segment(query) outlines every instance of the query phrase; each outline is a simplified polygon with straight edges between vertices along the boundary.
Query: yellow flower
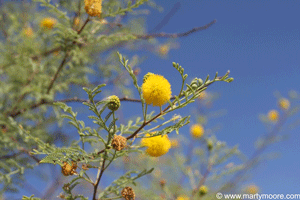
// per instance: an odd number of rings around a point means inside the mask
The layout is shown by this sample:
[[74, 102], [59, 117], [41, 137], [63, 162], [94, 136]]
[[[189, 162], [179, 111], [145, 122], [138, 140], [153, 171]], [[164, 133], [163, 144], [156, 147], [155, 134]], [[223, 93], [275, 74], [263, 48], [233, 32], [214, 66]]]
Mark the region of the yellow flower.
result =
[[28, 37], [32, 37], [33, 36], [33, 32], [32, 28], [28, 26], [28, 27], [25, 28], [23, 32], [24, 32], [24, 34]]
[[179, 145], [179, 143], [177, 139], [174, 139], [170, 140], [171, 144], [171, 148], [177, 148]]
[[208, 190], [208, 187], [204, 185], [203, 185], [199, 188], [199, 192], [202, 197], [204, 195], [207, 194]]
[[48, 17], [49, 18], [44, 18], [41, 22], [40, 26], [43, 28], [48, 29], [52, 29], [57, 22], [56, 19]]
[[175, 199], [177, 200], [189, 200], [189, 197], [184, 196], [180, 196]]
[[203, 93], [202, 91], [198, 97], [200, 100], [203, 100], [207, 98], [207, 96], [208, 96], [206, 91], [203, 91]]
[[149, 147], [146, 150], [146, 151], [150, 156], [154, 157], [158, 157], [163, 155], [167, 153], [171, 147], [171, 143], [167, 135], [161, 136], [162, 135], [151, 137], [149, 137], [151, 135], [149, 134], [145, 135], [149, 138], [143, 138], [141, 142], [143, 146]]
[[250, 185], [246, 188], [246, 192], [250, 194], [257, 194], [259, 192], [259, 188], [255, 185]]
[[202, 137], [204, 133], [204, 128], [200, 125], [196, 124], [192, 126], [190, 130], [191, 135], [196, 138], [200, 138]]
[[93, 17], [97, 16], [100, 17], [102, 12], [102, 0], [84, 0], [85, 6], [86, 7], [84, 7], [87, 13], [88, 14]]
[[168, 102], [169, 99], [170, 101], [171, 95], [171, 86], [167, 79], [160, 75], [152, 74], [151, 76], [150, 74], [142, 85], [142, 90], [143, 96], [147, 104], [153, 104], [153, 106], [161, 106]]
[[166, 44], [162, 45], [161, 45], [158, 50], [159, 54], [163, 56], [167, 55], [170, 49], [170, 45]]
[[275, 122], [278, 121], [279, 117], [279, 115], [278, 111], [274, 110], [270, 110], [272, 111], [269, 111], [268, 115], [268, 119], [271, 121]]
[[102, 25], [108, 24], [108, 21], [105, 19], [101, 19], [100, 22]]
[[80, 24], [80, 20], [79, 17], [75, 17], [73, 24], [74, 22], [74, 26], [78, 26]]
[[279, 103], [278, 103], [280, 108], [284, 110], [288, 110], [290, 106], [290, 104], [289, 100], [285, 98], [281, 98], [279, 101]]

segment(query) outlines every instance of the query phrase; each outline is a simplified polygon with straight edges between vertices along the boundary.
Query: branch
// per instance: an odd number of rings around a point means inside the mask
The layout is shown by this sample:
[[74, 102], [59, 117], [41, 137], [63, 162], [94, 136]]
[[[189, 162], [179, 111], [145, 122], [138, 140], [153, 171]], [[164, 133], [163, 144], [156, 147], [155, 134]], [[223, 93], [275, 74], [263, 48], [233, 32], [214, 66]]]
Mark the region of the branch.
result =
[[105, 158], [107, 153], [105, 153], [105, 155], [103, 159], [104, 159], [102, 163], [101, 170], [99, 176], [97, 178], [96, 182], [94, 184], [93, 199], [94, 200], [96, 200], [97, 189], [100, 182], [102, 176], [104, 172], [105, 168], [104, 169], [106, 159]]
[[175, 4], [174, 5], [170, 12], [166, 15], [165, 16], [161, 21], [160, 23], [155, 26], [155, 28], [154, 28], [149, 32], [153, 32], [158, 31], [168, 23], [171, 18], [172, 17], [173, 17], [175, 13], [179, 10], [181, 6], [180, 2], [178, 2]]
[[184, 37], [189, 35], [195, 32], [201, 31], [206, 29], [210, 27], [211, 26], [216, 23], [216, 20], [213, 20], [213, 21], [203, 26], [194, 28], [186, 32], [180, 33], [170, 33], [172, 34], [166, 33], [157, 33], [141, 35], [134, 35], [138, 38], [141, 39], [158, 38], [173, 38]]
[[[62, 50], [62, 47], [58, 47], [54, 48], [39, 55], [32, 56], [31, 58], [34, 60], [36, 60], [41, 57], [47, 56], [55, 52]], [[90, 20], [89, 16], [86, 21], [85, 21], [83, 25], [77, 32], [77, 34], [80, 34], [83, 30], [87, 24]], [[73, 45], [77, 44], [74, 40]]]
[[54, 83], [56, 79], [57, 79], [60, 72], [63, 68], [66, 61], [68, 57], [68, 52], [66, 52], [65, 56], [56, 72], [54, 76], [51, 80], [50, 84], [49, 85], [46, 93], [49, 94], [51, 89], [52, 89]]
[[27, 150], [23, 148], [21, 148], [19, 152], [11, 154], [12, 155], [5, 155], [0, 157], [0, 160], [5, 159], [15, 158], [16, 157], [25, 153], [26, 154], [28, 155], [38, 163], [40, 162], [40, 159], [39, 159], [33, 155]]
[[5, 155], [0, 157], [0, 160], [4, 159], [8, 159], [16, 157], [21, 154], [25, 152], [17, 152], [19, 153], [14, 153], [10, 155]]

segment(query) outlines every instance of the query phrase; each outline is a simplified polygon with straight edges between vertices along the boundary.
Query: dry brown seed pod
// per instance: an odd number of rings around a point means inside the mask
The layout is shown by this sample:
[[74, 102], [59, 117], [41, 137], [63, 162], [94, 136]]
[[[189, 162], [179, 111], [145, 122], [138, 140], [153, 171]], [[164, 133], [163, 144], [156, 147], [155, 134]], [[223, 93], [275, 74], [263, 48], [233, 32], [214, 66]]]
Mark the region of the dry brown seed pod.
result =
[[64, 162], [64, 165], [62, 167], [62, 174], [66, 176], [72, 175], [76, 173], [77, 165], [76, 163], [72, 161], [72, 165], [71, 165], [66, 162]]
[[118, 135], [114, 135], [114, 137], [111, 143], [111, 144], [114, 150], [115, 149], [117, 151], [119, 151], [125, 148], [126, 146], [127, 139], [125, 137]]
[[125, 187], [122, 191], [121, 193], [123, 198], [124, 196], [125, 200], [135, 200], [135, 194], [132, 188], [130, 187]]

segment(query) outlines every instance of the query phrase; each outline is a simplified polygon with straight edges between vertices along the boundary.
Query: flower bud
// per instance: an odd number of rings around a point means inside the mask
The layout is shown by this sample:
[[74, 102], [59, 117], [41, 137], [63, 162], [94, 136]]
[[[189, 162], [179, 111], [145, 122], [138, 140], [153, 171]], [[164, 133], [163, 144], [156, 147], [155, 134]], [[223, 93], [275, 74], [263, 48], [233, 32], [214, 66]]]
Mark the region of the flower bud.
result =
[[121, 104], [119, 98], [115, 95], [113, 95], [108, 98], [109, 100], [108, 104], [108, 108], [113, 111], [119, 110], [117, 109], [119, 108]]

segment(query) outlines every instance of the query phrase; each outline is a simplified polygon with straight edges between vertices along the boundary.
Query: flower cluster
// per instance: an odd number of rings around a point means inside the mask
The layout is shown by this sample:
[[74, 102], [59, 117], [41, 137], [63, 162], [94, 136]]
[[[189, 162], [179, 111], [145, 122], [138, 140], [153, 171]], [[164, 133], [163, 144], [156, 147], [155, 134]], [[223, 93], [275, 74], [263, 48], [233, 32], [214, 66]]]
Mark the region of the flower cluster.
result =
[[29, 26], [25, 28], [23, 32], [24, 32], [25, 35], [29, 38], [33, 36], [33, 31], [31, 27]]
[[144, 82], [142, 85], [142, 90], [143, 96], [145, 100], [148, 105], [153, 104], [153, 106], [161, 106], [168, 102], [170, 100], [171, 96], [171, 86], [167, 79], [166, 80], [163, 76], [150, 73], [148, 73], [144, 78]]
[[88, 14], [93, 17], [97, 16], [100, 17], [102, 12], [102, 0], [84, 0], [85, 6], [86, 7], [84, 7], [87, 13]]
[[208, 190], [208, 187], [204, 185], [203, 185], [199, 188], [199, 192], [202, 197], [204, 195], [207, 194]]
[[177, 200], [189, 200], [189, 197], [184, 196], [180, 196], [175, 199]]
[[76, 163], [72, 161], [72, 165], [71, 165], [66, 162], [64, 162], [64, 165], [62, 167], [62, 174], [66, 176], [72, 175], [76, 173], [77, 165]]
[[57, 22], [56, 19], [48, 17], [49, 18], [45, 18], [41, 21], [40, 26], [43, 28], [48, 29], [52, 29]]
[[203, 136], [204, 132], [204, 127], [203, 129], [202, 125], [196, 124], [194, 125], [190, 128], [190, 132], [193, 137], [196, 138], [201, 138]]
[[284, 110], [288, 110], [290, 106], [290, 104], [289, 100], [285, 98], [281, 98], [278, 103], [280, 108]]
[[158, 53], [163, 56], [167, 55], [169, 53], [170, 49], [170, 45], [168, 44], [163, 44], [165, 45], [161, 45], [158, 50]]
[[269, 111], [268, 115], [268, 119], [273, 122], [274, 122], [278, 121], [279, 117], [279, 114], [277, 110], [273, 110]]
[[259, 188], [255, 185], [250, 185], [246, 188], [246, 192], [250, 194], [257, 194], [259, 192]]
[[146, 150], [146, 151], [150, 156], [154, 157], [158, 157], [163, 155], [167, 153], [171, 147], [171, 143], [167, 135], [150, 137], [148, 136], [152, 136], [149, 134], [145, 135], [149, 138], [143, 138], [141, 142], [143, 146], [149, 147]]

